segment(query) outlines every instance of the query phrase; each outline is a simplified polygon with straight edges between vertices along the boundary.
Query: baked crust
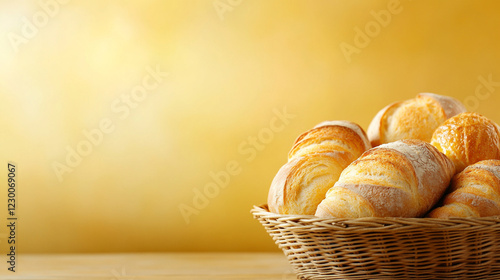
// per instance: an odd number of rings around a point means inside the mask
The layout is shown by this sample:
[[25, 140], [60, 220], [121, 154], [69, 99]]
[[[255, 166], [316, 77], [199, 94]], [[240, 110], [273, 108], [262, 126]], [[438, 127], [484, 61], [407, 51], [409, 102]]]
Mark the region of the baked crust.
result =
[[455, 164], [457, 173], [461, 172], [466, 167], [482, 160], [493, 159], [500, 159], [500, 135], [499, 126], [491, 120], [479, 114], [470, 112], [466, 112], [453, 117], [449, 119], [436, 129], [431, 140], [431, 144], [451, 159]]
[[462, 103], [451, 97], [430, 93], [419, 93], [416, 98], [392, 103], [380, 110], [372, 120], [368, 128], [367, 133], [369, 139], [373, 147], [383, 144], [405, 139], [418, 139], [429, 142], [435, 129], [447, 119], [465, 111], [466, 113], [466, 109]]
[[351, 158], [350, 161], [354, 161], [356, 159], [365, 151], [371, 148], [367, 135], [364, 131], [358, 124], [348, 121], [328, 121], [318, 124], [313, 128], [303, 133], [297, 138], [288, 155], [289, 160], [293, 158], [293, 157], [302, 156], [309, 153], [316, 153], [338, 151], [343, 151], [348, 152]]
[[453, 162], [431, 145], [423, 141], [414, 139], [408, 139], [382, 145], [367, 151], [360, 158], [349, 165], [342, 173], [339, 179], [327, 193], [326, 198], [319, 204], [315, 215], [321, 217], [352, 218], [367, 217], [422, 217], [437, 203], [447, 188], [454, 171]]
[[268, 204], [270, 212], [281, 214], [293, 214], [314, 215], [318, 204], [324, 199], [326, 193], [334, 184], [338, 179], [342, 171], [350, 162], [350, 156], [347, 152], [341, 151], [336, 151], [329, 153], [313, 153], [298, 157], [295, 157], [281, 167], [272, 182], [268, 196]]
[[431, 218], [469, 217], [483, 217], [500, 215], [500, 160], [484, 160], [469, 166], [460, 173], [454, 176], [448, 194], [444, 197], [442, 205], [431, 211], [427, 216]]
[[365, 132], [359, 125], [349, 121], [325, 121], [300, 135], [296, 140], [288, 156], [288, 162], [279, 170], [271, 184], [268, 196], [268, 205], [271, 212], [282, 214], [297, 214], [314, 215], [318, 204], [325, 198], [325, 194], [334, 184], [338, 179], [342, 170], [363, 153], [371, 147]]

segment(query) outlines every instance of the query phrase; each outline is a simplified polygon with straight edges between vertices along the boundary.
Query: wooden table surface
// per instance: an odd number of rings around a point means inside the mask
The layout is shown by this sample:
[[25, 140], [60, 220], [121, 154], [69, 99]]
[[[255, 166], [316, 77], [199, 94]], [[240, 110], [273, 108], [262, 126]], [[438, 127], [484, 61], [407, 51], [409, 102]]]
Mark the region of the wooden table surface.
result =
[[280, 280], [297, 279], [285, 257], [282, 253], [136, 253], [132, 254], [43, 254], [20, 254], [17, 259], [16, 272], [8, 272], [6, 263], [1, 266], [0, 279], [24, 279], [28, 280], [47, 279], [75, 279], [104, 280], [185, 279], [259, 279]]

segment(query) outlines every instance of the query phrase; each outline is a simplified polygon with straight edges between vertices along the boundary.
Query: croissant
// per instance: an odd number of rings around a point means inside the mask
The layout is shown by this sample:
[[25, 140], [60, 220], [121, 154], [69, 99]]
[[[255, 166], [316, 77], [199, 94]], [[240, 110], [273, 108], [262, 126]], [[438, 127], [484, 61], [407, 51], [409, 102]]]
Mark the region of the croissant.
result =
[[313, 128], [300, 135], [296, 140], [288, 155], [289, 160], [295, 157], [304, 155], [310, 153], [340, 151], [346, 151], [350, 157], [350, 161], [354, 161], [356, 159], [365, 151], [371, 147], [366, 134], [362, 128], [358, 124], [348, 121], [326, 121], [317, 125]]
[[465, 217], [483, 217], [500, 215], [500, 160], [483, 160], [467, 167], [460, 173], [454, 176], [448, 193], [443, 200], [443, 205], [431, 211], [427, 217], [434, 218]]
[[371, 122], [367, 131], [368, 137], [373, 147], [383, 144], [405, 139], [418, 139], [429, 142], [435, 129], [447, 119], [463, 112], [467, 112], [465, 106], [459, 101], [454, 98], [446, 96], [430, 93], [420, 93], [415, 98], [390, 104], [378, 112]]
[[318, 206], [315, 215], [321, 217], [354, 218], [365, 217], [422, 217], [437, 203], [449, 184], [454, 171], [453, 162], [427, 142], [415, 139], [406, 139], [378, 146], [367, 151], [358, 159], [351, 163], [341, 174], [338, 180], [331, 189], [329, 189], [324, 200]]
[[456, 168], [456, 173], [461, 172], [464, 168], [481, 160], [494, 159], [500, 159], [500, 135], [499, 126], [491, 120], [479, 114], [470, 112], [466, 112], [453, 117], [449, 119], [436, 129], [432, 136], [431, 143], [434, 146], [440, 151], [453, 160]]
[[281, 214], [295, 214], [312, 215], [315, 213], [317, 206], [323, 199], [327, 190], [331, 188], [338, 178], [343, 169], [350, 163], [350, 156], [347, 152], [341, 151], [336, 151], [328, 153], [312, 153], [295, 157], [282, 166], [272, 181], [268, 196], [268, 204], [270, 212]]

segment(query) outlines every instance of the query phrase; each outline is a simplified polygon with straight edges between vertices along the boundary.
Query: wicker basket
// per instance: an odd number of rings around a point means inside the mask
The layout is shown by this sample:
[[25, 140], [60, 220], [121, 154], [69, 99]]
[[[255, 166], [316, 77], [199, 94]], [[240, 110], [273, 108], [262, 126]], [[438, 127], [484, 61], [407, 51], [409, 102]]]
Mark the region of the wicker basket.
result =
[[341, 218], [329, 219], [300, 215], [282, 215], [269, 212], [266, 204], [251, 211], [255, 219], [259, 220], [277, 244], [283, 251], [300, 279], [500, 279], [500, 217], [476, 218], [455, 218], [447, 220], [424, 218], [367, 218], [347, 219]]

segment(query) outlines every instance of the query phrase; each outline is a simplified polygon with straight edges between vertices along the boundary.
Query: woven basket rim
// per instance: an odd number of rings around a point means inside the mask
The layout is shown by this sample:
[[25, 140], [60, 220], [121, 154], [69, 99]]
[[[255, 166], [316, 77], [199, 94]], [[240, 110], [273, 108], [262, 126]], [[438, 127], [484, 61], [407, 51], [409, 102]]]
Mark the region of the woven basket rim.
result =
[[254, 205], [251, 211], [255, 219], [262, 218], [276, 220], [282, 222], [284, 226], [291, 223], [294, 224], [294, 231], [300, 230], [300, 225], [304, 225], [304, 230], [309, 231], [331, 229], [358, 229], [362, 228], [371, 230], [383, 228], [385, 230], [394, 229], [411, 228], [415, 227], [420, 228], [424, 227], [429, 229], [444, 230], [464, 229], [465, 228], [470, 229], [477, 226], [483, 227], [500, 224], [500, 216], [496, 216], [475, 218], [450, 218], [446, 219], [430, 218], [413, 218], [391, 217], [375, 217], [353, 218], [323, 218], [312, 215], [301, 215], [279, 214], [269, 212], [267, 204], [263, 204], [259, 206]]

